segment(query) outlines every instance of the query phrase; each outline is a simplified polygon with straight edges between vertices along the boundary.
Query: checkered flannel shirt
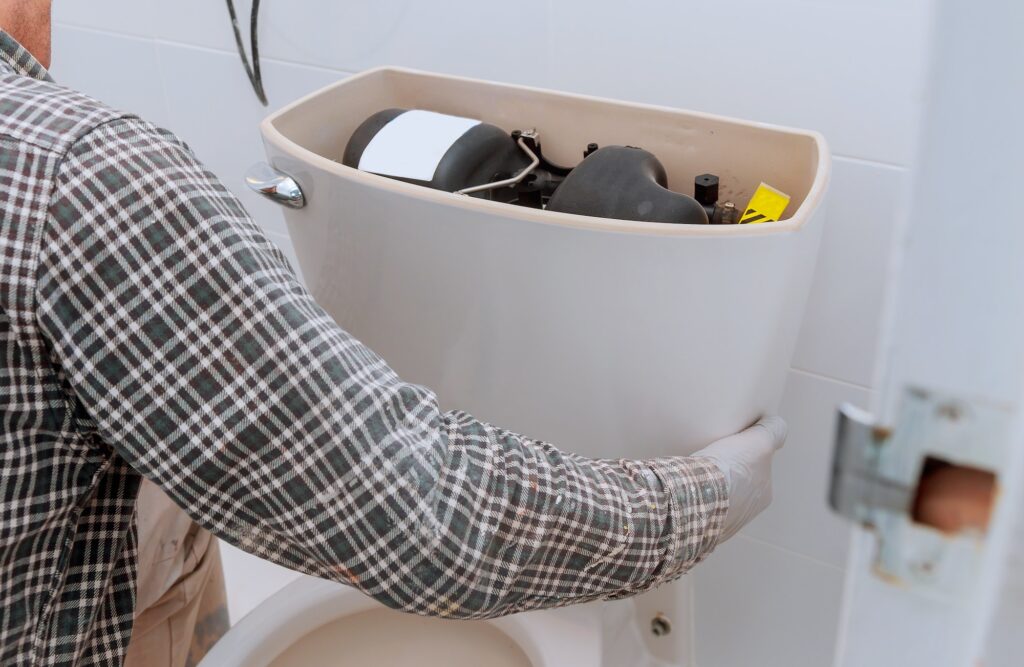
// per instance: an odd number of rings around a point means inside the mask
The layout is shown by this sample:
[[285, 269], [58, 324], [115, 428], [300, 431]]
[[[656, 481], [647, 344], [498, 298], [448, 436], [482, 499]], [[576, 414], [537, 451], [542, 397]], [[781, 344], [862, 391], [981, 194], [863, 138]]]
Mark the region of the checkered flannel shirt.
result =
[[0, 663], [24, 665], [120, 665], [132, 628], [136, 558], [134, 509], [140, 474], [155, 481], [198, 523], [235, 546], [295, 570], [353, 585], [390, 607], [422, 614], [469, 619], [630, 595], [678, 577], [714, 548], [727, 507], [725, 480], [715, 464], [697, 457], [640, 461], [587, 460], [454, 412], [442, 413], [431, 391], [402, 381], [377, 355], [342, 330], [314, 301], [277, 250], [228, 191], [169, 133], [60, 86], [13, 39], [0, 33], [0, 588]]

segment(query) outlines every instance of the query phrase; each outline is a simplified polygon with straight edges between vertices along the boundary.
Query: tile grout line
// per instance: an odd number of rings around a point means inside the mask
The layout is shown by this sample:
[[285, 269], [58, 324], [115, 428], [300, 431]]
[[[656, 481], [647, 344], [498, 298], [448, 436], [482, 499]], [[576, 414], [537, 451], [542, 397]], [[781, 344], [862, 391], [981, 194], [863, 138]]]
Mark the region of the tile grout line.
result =
[[156, 38], [153, 35], [105, 28], [98, 28], [91, 26], [79, 24], [63, 20], [55, 20], [53, 23], [53, 28], [67, 28], [95, 33], [111, 35], [124, 38], [129, 38], [139, 40], [152, 40]]
[[910, 166], [893, 162], [886, 161], [843, 154], [834, 154], [833, 159], [841, 161], [856, 164], [861, 164], [866, 166], [881, 167], [897, 171], [910, 171]]
[[794, 366], [790, 366], [790, 371], [812, 378], [833, 382], [847, 387], [869, 392], [873, 392], [874, 388], [870, 386], [861, 384], [810, 370]]
[[[228, 56], [237, 56], [236, 51], [232, 48], [227, 49], [163, 38], [155, 36], [104, 29], [64, 22], [58, 22], [54, 26], [101, 35], [109, 35], [117, 37], [150, 42], [156, 45], [169, 46]], [[291, 60], [283, 58], [261, 56], [261, 62], [269, 62], [304, 67], [312, 69], [349, 75], [355, 73], [346, 69], [331, 67], [303, 61]]]
[[837, 573], [843, 573], [847, 570], [845, 566], [839, 566], [774, 543], [769, 541], [740, 532], [739, 535], [746, 539], [767, 547], [775, 549], [787, 555], [793, 556], [835, 571]]
[[[233, 50], [226, 50], [218, 48], [159, 38], [146, 38], [158, 45], [184, 49], [189, 49], [206, 53], [215, 54], [224, 56], [237, 57], [237, 52]], [[289, 60], [280, 58], [261, 56], [261, 63], [268, 63], [288, 65], [326, 72], [335, 73], [351, 76], [354, 72], [344, 69], [331, 67], [300, 61]]]

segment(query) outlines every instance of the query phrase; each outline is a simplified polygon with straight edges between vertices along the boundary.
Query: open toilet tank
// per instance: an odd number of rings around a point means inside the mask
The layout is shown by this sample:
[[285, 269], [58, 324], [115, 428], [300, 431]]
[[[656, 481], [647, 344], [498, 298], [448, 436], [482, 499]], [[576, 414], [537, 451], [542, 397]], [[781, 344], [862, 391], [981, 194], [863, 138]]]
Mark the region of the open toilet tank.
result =
[[[262, 127], [270, 163], [301, 185], [307, 206], [284, 213], [305, 280], [319, 304], [343, 327], [387, 360], [402, 378], [435, 389], [443, 407], [465, 410], [481, 419], [590, 457], [635, 458], [688, 454], [777, 410], [812, 278], [823, 221], [830, 157], [820, 135], [701, 114], [385, 67], [352, 77], [299, 101], [267, 119]], [[793, 197], [781, 222], [750, 225], [683, 225], [599, 219], [508, 205], [430, 189], [349, 168], [340, 163], [348, 139], [361, 122], [379, 110], [393, 107], [436, 111], [486, 121], [507, 130], [537, 128], [546, 156], [560, 164], [576, 165], [587, 142], [639, 146], [655, 154], [667, 168], [670, 190], [691, 194], [695, 175], [708, 172], [719, 175], [722, 198], [743, 206], [762, 180]], [[689, 589], [685, 579], [636, 601], [639, 628], [649, 627], [651, 614], [664, 610], [680, 628], [689, 626]], [[650, 650], [674, 664], [689, 664], [690, 637], [682, 630], [661, 645], [649, 640]]]

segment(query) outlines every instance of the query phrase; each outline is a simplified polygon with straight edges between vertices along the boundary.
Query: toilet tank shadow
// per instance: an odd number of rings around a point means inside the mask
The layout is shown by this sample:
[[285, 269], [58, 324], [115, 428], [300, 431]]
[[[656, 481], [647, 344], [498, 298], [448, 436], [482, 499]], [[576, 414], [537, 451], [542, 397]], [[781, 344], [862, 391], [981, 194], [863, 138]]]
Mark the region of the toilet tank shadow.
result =
[[[694, 113], [390, 68], [360, 74], [305, 98], [265, 120], [262, 129], [270, 163], [299, 182], [308, 204], [284, 213], [309, 290], [338, 323], [385, 358], [404, 379], [434, 388], [444, 407], [469, 411], [479, 418], [586, 455], [598, 457], [646, 457], [689, 453], [722, 436], [739, 430], [778, 406], [812, 278], [822, 226], [830, 157], [821, 135]], [[670, 174], [669, 188], [690, 193], [695, 175], [709, 171], [721, 177], [721, 199], [744, 204], [762, 180], [793, 196], [783, 221], [758, 225], [679, 225], [599, 219], [512, 206], [428, 189], [352, 169], [339, 163], [350, 135], [371, 113], [390, 107], [431, 110], [484, 120], [506, 129], [537, 128], [551, 160], [574, 165], [586, 143], [638, 145], [656, 154]]]

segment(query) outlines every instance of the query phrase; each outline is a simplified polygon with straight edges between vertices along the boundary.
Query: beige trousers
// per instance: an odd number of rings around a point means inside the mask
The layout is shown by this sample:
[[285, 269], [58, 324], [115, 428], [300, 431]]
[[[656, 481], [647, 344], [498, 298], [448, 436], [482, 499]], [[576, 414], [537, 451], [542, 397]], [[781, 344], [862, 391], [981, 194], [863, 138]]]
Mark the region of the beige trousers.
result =
[[140, 489], [137, 507], [137, 521], [139, 541], [139, 566], [136, 614], [125, 667], [193, 667], [229, 627], [224, 581], [217, 539], [194, 523], [154, 483], [144, 480]]

